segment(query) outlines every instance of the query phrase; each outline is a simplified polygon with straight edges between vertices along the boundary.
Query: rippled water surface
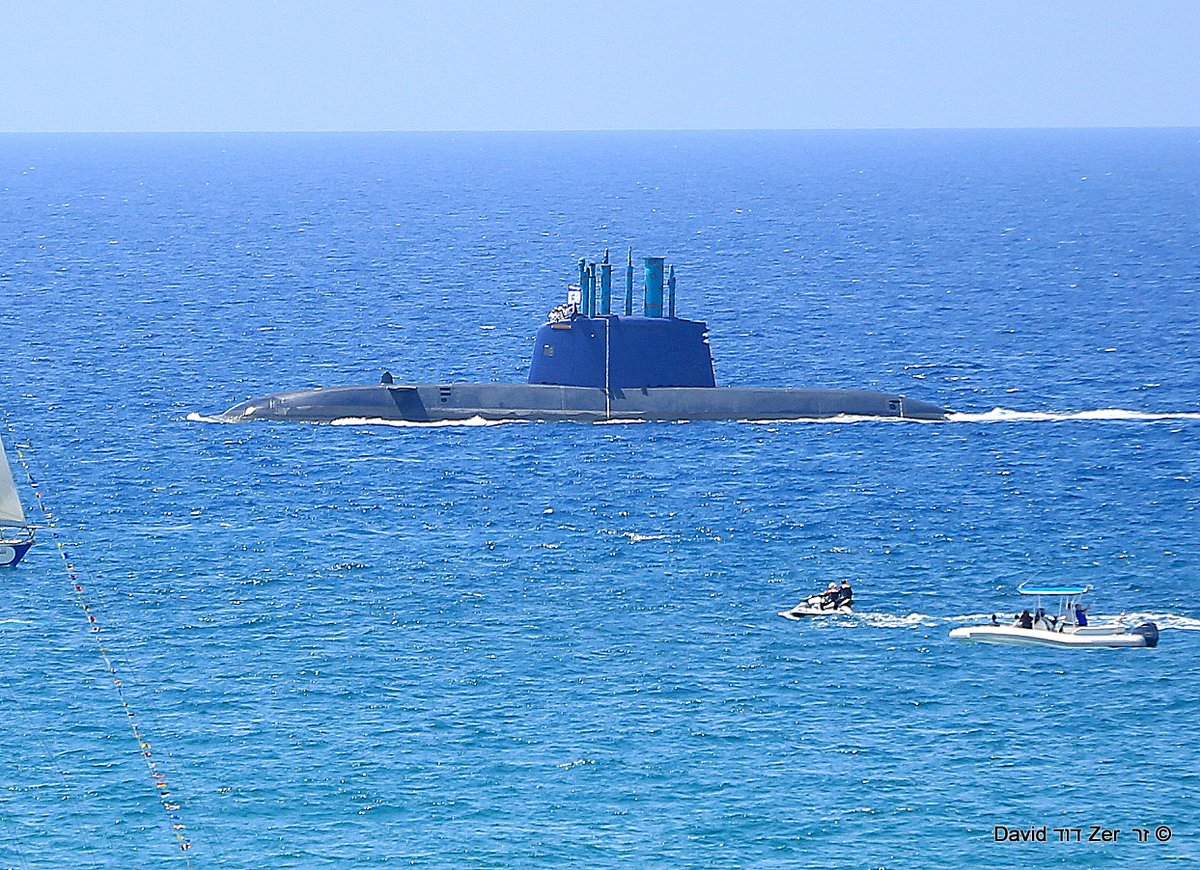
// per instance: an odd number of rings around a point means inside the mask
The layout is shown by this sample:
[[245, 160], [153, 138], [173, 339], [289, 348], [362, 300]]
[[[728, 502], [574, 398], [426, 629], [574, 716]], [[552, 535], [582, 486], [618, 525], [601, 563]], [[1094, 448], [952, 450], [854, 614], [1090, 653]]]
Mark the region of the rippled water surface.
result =
[[[0, 137], [0, 335], [4, 438], [42, 542], [2, 577], [0, 867], [20, 867], [1045, 867], [1190, 866], [1200, 859], [1200, 610], [1194, 601], [1200, 542], [1200, 135], [1195, 131], [904, 133]], [[522, 380], [536, 329], [583, 257], [631, 246], [677, 265], [681, 314], [708, 321], [720, 383], [894, 390], [951, 408], [950, 421], [436, 426], [210, 424], [210, 416], [250, 396], [290, 387], [375, 381], [384, 368], [409, 381]], [[1096, 584], [1092, 613], [1155, 620], [1164, 631], [1157, 650], [1062, 651], [951, 643], [949, 629], [1020, 608], [1013, 587], [1026, 580]], [[794, 623], [775, 615], [820, 585], [852, 578], [861, 616]], [[1047, 844], [995, 843], [995, 827], [1049, 829]], [[1093, 824], [1121, 830], [1116, 843], [1085, 842]], [[1052, 828], [1082, 828], [1084, 842], [1058, 842]]]

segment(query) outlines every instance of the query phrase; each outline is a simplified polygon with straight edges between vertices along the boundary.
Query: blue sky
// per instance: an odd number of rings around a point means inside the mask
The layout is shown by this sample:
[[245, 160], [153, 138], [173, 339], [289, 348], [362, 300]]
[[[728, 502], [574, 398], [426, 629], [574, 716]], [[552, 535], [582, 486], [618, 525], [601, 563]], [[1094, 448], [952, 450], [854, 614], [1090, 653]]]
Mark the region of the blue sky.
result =
[[318, 1], [136, 0], [0, 0], [0, 132], [110, 131], [708, 129], [1200, 126], [1200, 0], [879, 0], [730, 0], [593, 0], [475, 0], [332, 0]]

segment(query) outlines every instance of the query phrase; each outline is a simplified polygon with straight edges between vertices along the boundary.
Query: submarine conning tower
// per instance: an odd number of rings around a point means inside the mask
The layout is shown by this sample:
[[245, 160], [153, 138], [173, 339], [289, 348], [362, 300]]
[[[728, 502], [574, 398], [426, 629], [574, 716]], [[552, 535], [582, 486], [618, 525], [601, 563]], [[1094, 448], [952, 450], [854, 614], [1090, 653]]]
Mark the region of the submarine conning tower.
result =
[[612, 312], [612, 267], [607, 249], [600, 264], [580, 259], [578, 285], [569, 285], [567, 302], [551, 311], [548, 322], [538, 329], [528, 380], [530, 384], [593, 387], [611, 391], [657, 387], [712, 387], [716, 386], [706, 323], [676, 317], [674, 266], [666, 267], [664, 257], [644, 257], [643, 314], [633, 315], [633, 250], [629, 250], [623, 316]]

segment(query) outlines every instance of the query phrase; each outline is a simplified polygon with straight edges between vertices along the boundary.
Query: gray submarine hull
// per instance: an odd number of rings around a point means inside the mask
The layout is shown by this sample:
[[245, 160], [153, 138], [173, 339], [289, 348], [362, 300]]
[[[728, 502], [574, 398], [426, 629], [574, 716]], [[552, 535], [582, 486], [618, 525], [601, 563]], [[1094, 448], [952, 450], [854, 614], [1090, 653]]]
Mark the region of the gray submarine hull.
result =
[[544, 384], [454, 383], [446, 384], [382, 384], [314, 388], [274, 393], [254, 398], [228, 409], [219, 418], [228, 422], [267, 420], [315, 423], [360, 419], [425, 423], [475, 419], [533, 421], [627, 421], [740, 420], [753, 421], [832, 418], [838, 415], [944, 421], [947, 411], [933, 404], [895, 394], [860, 390], [715, 387], [655, 387], [612, 389], [607, 397], [603, 388]]
[[226, 421], [272, 420], [320, 423], [352, 419], [429, 423], [475, 419], [597, 422], [612, 420], [648, 421], [821, 419], [842, 416], [943, 420], [947, 411], [935, 405], [900, 395], [866, 390], [738, 387], [716, 386], [707, 323], [676, 317], [674, 268], [666, 272], [664, 305], [664, 259], [645, 257], [645, 296], [642, 316], [633, 315], [633, 259], [630, 251], [626, 272], [625, 314], [613, 314], [612, 269], [607, 250], [601, 264], [579, 261], [579, 285], [569, 286], [567, 303], [554, 308], [536, 334], [527, 383], [462, 383], [398, 384], [386, 371], [380, 384], [322, 387], [268, 394], [234, 406], [219, 417]]

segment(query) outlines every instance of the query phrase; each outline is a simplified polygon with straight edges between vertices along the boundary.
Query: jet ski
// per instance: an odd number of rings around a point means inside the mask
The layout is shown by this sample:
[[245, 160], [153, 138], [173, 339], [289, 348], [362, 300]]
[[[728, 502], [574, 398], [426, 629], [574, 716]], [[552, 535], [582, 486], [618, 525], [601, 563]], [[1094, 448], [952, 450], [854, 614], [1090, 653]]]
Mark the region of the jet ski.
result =
[[841, 589], [832, 582], [826, 592], [812, 595], [790, 609], [777, 613], [781, 617], [792, 620], [800, 620], [806, 617], [820, 617], [853, 615], [852, 596], [848, 586]]

